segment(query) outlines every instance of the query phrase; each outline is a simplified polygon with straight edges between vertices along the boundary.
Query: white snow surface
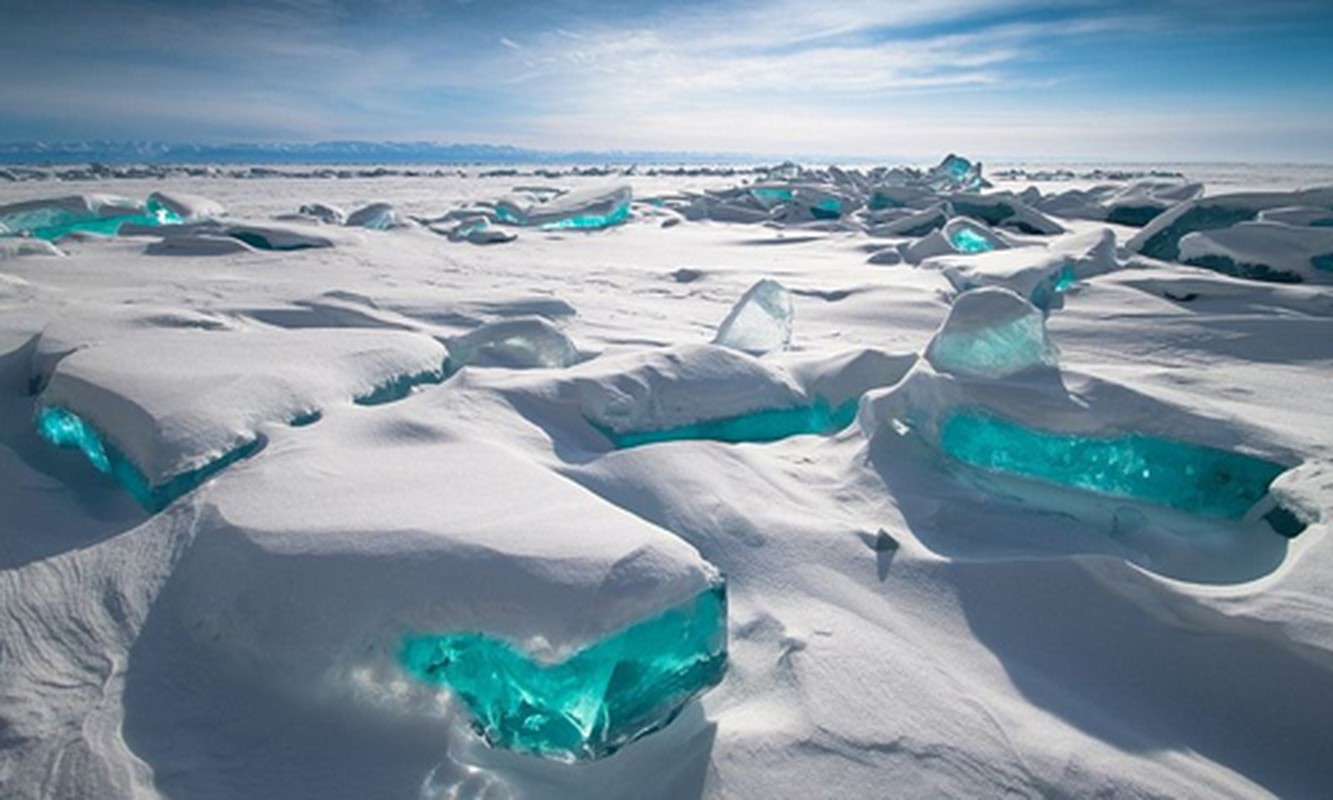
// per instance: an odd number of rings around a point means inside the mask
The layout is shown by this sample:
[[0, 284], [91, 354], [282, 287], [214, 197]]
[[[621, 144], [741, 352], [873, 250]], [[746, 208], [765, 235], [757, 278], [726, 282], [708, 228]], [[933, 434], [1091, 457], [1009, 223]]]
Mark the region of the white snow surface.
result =
[[[203, 178], [0, 184], [0, 206], [68, 192], [146, 197], [150, 190], [212, 198], [230, 212], [225, 220], [61, 241], [66, 258], [32, 257], [1, 238], [0, 337], [0, 796], [20, 798], [620, 798], [913, 797], [1324, 798], [1333, 782], [1333, 554], [1328, 521], [1333, 509], [1333, 291], [1326, 284], [1265, 284], [1129, 254], [1130, 228], [1061, 215], [1016, 180], [994, 183], [1056, 218], [1066, 234], [1002, 233], [1012, 249], [972, 257], [943, 251], [920, 267], [866, 264], [867, 254], [914, 241], [869, 234], [875, 220], [774, 220], [734, 201], [737, 176], [664, 172], [623, 176], [637, 198], [679, 198], [678, 208], [637, 205], [627, 224], [598, 232], [525, 230], [501, 247], [472, 247], [418, 226], [373, 231], [273, 219], [300, 207], [357, 208], [384, 201], [405, 219], [436, 220], [539, 180], [530, 176], [355, 179]], [[695, 593], [720, 574], [728, 584], [730, 665], [725, 680], [663, 729], [594, 764], [566, 765], [487, 748], [471, 732], [446, 691], [416, 682], [393, 662], [395, 637], [410, 631], [488, 629], [551, 659]], [[964, 474], [933, 447], [931, 421], [955, 405], [982, 406], [1034, 426], [1083, 434], [1145, 432], [1288, 463], [1272, 494], [1309, 526], [1289, 541], [1254, 519], [1225, 524], [1086, 494]], [[1060, 366], [991, 381], [945, 374], [919, 358], [960, 292], [948, 274], [1018, 290], [1072, 263], [1079, 277], [1044, 321]], [[161, 475], [255, 435], [265, 446], [152, 517], [74, 452], [52, 449], [32, 431], [38, 402], [67, 401]], [[767, 444], [679, 441], [615, 450], [604, 435], [861, 397], [856, 423], [833, 436], [802, 435]], [[447, 345], [477, 331], [476, 342], [577, 342], [577, 359], [473, 363], [399, 401], [367, 408], [349, 398], [394, 373], [443, 362]], [[737, 298], [763, 278], [782, 282], [794, 305], [792, 349], [759, 358], [708, 343]], [[240, 229], [326, 246], [281, 252], [215, 244]], [[1241, 199], [1247, 209], [1327, 208], [1327, 190]], [[1218, 169], [1224, 192], [1263, 188], [1260, 170]], [[598, 195], [606, 175], [549, 177], [557, 189]], [[869, 192], [863, 175], [827, 169], [828, 184]], [[1106, 183], [1044, 176], [1038, 194]], [[324, 418], [300, 428], [286, 422], [313, 404]], [[941, 200], [912, 190], [915, 211]]]

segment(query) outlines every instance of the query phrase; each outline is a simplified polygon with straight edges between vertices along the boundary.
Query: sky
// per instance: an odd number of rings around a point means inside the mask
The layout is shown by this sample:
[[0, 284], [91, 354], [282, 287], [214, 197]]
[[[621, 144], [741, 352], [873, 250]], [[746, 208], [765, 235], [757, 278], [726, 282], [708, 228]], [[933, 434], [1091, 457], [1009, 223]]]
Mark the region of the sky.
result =
[[1333, 0], [1069, 0], [1038, 3], [1021, 0], [544, 0], [239, 0], [0, 0], [0, 141], [108, 139], [207, 143], [350, 140], [414, 140], [505, 144], [548, 150], [668, 151], [861, 158], [925, 158], [953, 151], [987, 159], [1333, 162]]

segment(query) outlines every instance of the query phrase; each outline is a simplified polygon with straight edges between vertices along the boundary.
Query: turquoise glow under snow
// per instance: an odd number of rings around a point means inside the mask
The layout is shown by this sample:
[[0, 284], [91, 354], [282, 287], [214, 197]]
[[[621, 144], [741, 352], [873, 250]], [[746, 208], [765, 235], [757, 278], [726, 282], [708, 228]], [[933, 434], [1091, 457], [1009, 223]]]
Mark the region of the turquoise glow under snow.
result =
[[689, 700], [721, 681], [727, 664], [726, 586], [721, 582], [684, 603], [605, 638], [557, 663], [542, 663], [502, 639], [476, 632], [407, 636], [398, 655], [404, 668], [417, 679], [447, 686], [471, 714], [473, 727], [492, 745], [566, 761], [600, 758], [668, 724]]
[[369, 392], [354, 398], [356, 404], [364, 406], [375, 406], [397, 401], [407, 397], [416, 387], [431, 384], [438, 384], [444, 381], [448, 375], [447, 370], [443, 366], [439, 369], [422, 371], [417, 373], [401, 375], [377, 386]]
[[630, 217], [630, 206], [628, 202], [618, 205], [610, 214], [579, 214], [541, 225], [539, 229], [546, 230], [576, 229], [583, 230], [604, 228], [624, 223]]
[[855, 419], [858, 405], [857, 400], [851, 400], [835, 408], [820, 398], [813, 405], [779, 409], [770, 409], [722, 419], [708, 420], [667, 429], [618, 433], [604, 428], [600, 429], [612, 442], [616, 448], [621, 449], [662, 442], [693, 440], [708, 440], [732, 443], [763, 443], [776, 441], [797, 435], [829, 435], [845, 428]]
[[262, 444], [256, 439], [242, 445], [198, 469], [176, 475], [159, 485], [151, 485], [135, 465], [112, 445], [88, 422], [73, 412], [56, 406], [44, 406], [38, 410], [35, 419], [36, 430], [41, 438], [59, 447], [80, 450], [95, 469], [114, 478], [149, 512], [160, 511], [176, 499], [194, 489], [225, 468], [257, 452]]
[[149, 202], [144, 212], [114, 216], [88, 216], [57, 208], [44, 208], [10, 215], [0, 220], [0, 229], [8, 235], [21, 235], [49, 241], [54, 241], [74, 232], [83, 232], [111, 236], [117, 235], [122, 226], [129, 224], [155, 226], [181, 222], [180, 218], [164, 206], [154, 200]]
[[995, 249], [994, 243], [973, 228], [965, 226], [959, 226], [949, 233], [950, 244], [959, 252], [969, 254], [989, 252]]
[[1099, 437], [1035, 430], [975, 408], [955, 411], [940, 425], [940, 446], [945, 453], [956, 460], [983, 469], [1112, 496], [1132, 498], [1196, 514], [1238, 520], [1266, 495], [1273, 480], [1287, 468], [1260, 458], [1199, 445], [1138, 434], [1109, 437]]
[[927, 357], [936, 368], [942, 371], [973, 377], [997, 379], [1007, 377], [1035, 367], [1055, 365], [1057, 355], [1046, 334], [1042, 315], [1035, 311], [999, 324], [975, 330], [946, 330], [937, 335], [928, 346]]

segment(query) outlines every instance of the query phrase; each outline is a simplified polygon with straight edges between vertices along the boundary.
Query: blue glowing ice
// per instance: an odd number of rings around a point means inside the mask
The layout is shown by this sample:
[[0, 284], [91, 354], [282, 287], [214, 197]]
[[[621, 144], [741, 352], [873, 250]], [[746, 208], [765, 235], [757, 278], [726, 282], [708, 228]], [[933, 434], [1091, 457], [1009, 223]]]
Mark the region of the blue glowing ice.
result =
[[619, 450], [654, 443], [693, 440], [708, 440], [732, 443], [763, 443], [776, 441], [797, 435], [830, 435], [844, 429], [854, 421], [859, 403], [855, 399], [835, 407], [821, 398], [810, 405], [788, 408], [763, 410], [737, 416], [703, 421], [667, 429], [623, 432], [600, 429]]

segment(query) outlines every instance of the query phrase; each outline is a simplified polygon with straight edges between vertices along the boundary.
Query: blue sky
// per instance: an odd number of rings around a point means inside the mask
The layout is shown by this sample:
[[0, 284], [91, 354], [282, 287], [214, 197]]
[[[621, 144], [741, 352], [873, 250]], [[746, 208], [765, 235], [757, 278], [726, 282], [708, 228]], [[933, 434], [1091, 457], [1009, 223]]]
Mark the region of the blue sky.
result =
[[1023, 0], [733, 0], [658, 2], [567, 0], [342, 0], [239, 2], [0, 0], [0, 140], [144, 139], [209, 142], [380, 139], [503, 143], [544, 149], [657, 150], [869, 157], [934, 157], [951, 149], [987, 158], [1333, 162], [1333, 3], [1328, 0], [1204, 0], [1027, 2]]

